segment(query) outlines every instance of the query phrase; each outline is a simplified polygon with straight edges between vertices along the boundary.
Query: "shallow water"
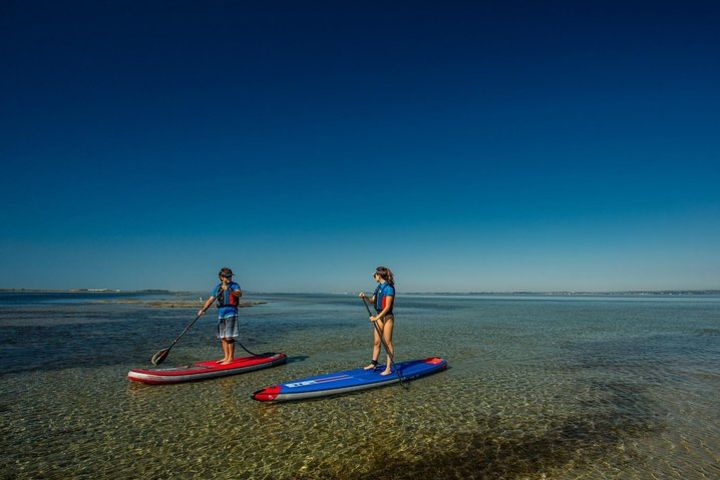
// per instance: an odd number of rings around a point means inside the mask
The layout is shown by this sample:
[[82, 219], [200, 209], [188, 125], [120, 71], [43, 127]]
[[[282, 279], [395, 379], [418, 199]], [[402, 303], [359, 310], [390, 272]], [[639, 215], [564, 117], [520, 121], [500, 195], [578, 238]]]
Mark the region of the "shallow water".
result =
[[[411, 383], [407, 391], [397, 386], [313, 401], [272, 405], [252, 401], [249, 394], [266, 385], [366, 363], [370, 353], [371, 327], [357, 298], [344, 296], [284, 295], [254, 297], [270, 303], [241, 310], [243, 343], [253, 351], [285, 351], [291, 359], [287, 365], [217, 380], [170, 386], [144, 386], [126, 381], [127, 369], [146, 365], [151, 354], [166, 346], [193, 316], [193, 309], [161, 309], [133, 304], [97, 303], [92, 295], [65, 298], [38, 297], [26, 303], [16, 295], [0, 294], [0, 360], [6, 373], [0, 376], [0, 475], [4, 478], [134, 478], [363, 479], [476, 478], [497, 479], [720, 478], [720, 297], [513, 297], [406, 296], [398, 298], [396, 339], [399, 360], [438, 355], [449, 359], [449, 370]], [[213, 335], [214, 319], [205, 316], [170, 354], [166, 366], [221, 356]]]

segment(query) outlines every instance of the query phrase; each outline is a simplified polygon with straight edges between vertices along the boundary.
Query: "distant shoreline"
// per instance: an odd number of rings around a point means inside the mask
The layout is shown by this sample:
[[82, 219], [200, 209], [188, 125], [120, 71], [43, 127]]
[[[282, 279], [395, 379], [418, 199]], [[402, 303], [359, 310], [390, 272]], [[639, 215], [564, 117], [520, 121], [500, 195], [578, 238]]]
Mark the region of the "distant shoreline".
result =
[[[116, 304], [141, 305], [144, 306], [158, 308], [192, 308], [196, 309], [201, 307], [202, 303], [197, 301], [177, 300], [179, 301], [165, 300], [145, 300], [133, 298], [124, 298], [120, 299], [106, 299], [94, 301], [93, 303]], [[269, 303], [265, 301], [253, 301], [241, 300], [237, 306], [240, 308], [246, 308]]]
[[126, 294], [139, 294], [143, 293], [148, 294], [185, 294], [192, 293], [194, 292], [178, 291], [174, 291], [158, 289], [131, 290], [109, 289], [42, 289], [20, 288], [0, 288], [0, 293], [80, 293], [103, 294], [115, 294], [119, 293]]
[[[625, 296], [689, 296], [720, 295], [720, 289], [711, 289], [693, 290], [639, 290], [617, 291], [600, 291], [596, 292], [588, 291], [493, 291], [471, 292], [405, 292], [406, 295], [468, 296], [489, 296], [494, 295], [517, 296]], [[102, 295], [109, 294], [123, 294], [127, 295], [138, 294], [181, 295], [197, 294], [201, 292], [175, 291], [159, 289], [130, 290], [110, 289], [40, 289], [18, 288], [0, 288], [0, 293], [47, 293], [92, 294]], [[354, 295], [354, 293], [342, 292], [249, 292], [256, 295]]]
[[463, 293], [453, 292], [408, 292], [408, 295], [431, 295], [454, 296], [476, 296], [499, 295], [513, 295], [520, 296], [525, 295], [548, 296], [644, 296], [648, 295], [659, 296], [688, 296], [711, 295], [720, 295], [720, 290], [651, 290], [647, 291], [620, 291], [598, 292], [570, 291], [550, 291], [546, 292], [534, 291], [492, 292], [467, 292]]

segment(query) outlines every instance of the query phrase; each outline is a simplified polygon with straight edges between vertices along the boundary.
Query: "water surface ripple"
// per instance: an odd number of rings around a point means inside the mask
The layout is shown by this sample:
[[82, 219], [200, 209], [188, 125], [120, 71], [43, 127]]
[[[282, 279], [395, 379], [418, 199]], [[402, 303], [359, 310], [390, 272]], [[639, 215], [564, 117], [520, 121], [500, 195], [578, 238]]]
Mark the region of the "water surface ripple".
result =
[[[440, 354], [451, 362], [448, 371], [411, 383], [409, 390], [393, 387], [314, 401], [273, 405], [254, 403], [249, 394], [260, 387], [308, 375], [363, 365], [368, 360], [371, 328], [356, 297], [322, 295], [276, 295], [255, 297], [270, 303], [241, 310], [243, 341], [254, 351], [285, 351], [291, 359], [287, 365], [212, 381], [159, 387], [131, 384], [125, 379], [129, 368], [146, 365], [150, 355], [166, 345], [193, 316], [192, 308], [157, 309], [140, 303], [97, 302], [93, 296], [34, 297], [27, 303], [19, 295], [0, 294], [0, 358], [5, 373], [0, 376], [0, 479], [68, 478], [341, 479], [535, 479], [720, 478], [720, 298], [574, 297], [404, 296], [398, 301], [396, 338], [399, 360]], [[220, 356], [213, 335], [213, 318], [203, 318], [170, 355], [168, 366]]]

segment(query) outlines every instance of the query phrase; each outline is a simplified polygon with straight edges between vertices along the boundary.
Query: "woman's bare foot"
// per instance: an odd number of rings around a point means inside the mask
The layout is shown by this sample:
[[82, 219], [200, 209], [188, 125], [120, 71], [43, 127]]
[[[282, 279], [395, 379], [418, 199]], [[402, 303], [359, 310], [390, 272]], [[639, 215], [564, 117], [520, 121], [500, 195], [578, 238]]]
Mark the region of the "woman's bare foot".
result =
[[373, 363], [370, 363], [370, 364], [364, 367], [363, 369], [366, 370], [371, 370], [375, 369], [377, 365]]
[[380, 373], [382, 374], [379, 375], [383, 376], [390, 375], [388, 374], [392, 373], [391, 369], [387, 369]]
[[232, 363], [232, 359], [226, 359], [218, 363], [221, 365], [227, 365], [231, 363]]

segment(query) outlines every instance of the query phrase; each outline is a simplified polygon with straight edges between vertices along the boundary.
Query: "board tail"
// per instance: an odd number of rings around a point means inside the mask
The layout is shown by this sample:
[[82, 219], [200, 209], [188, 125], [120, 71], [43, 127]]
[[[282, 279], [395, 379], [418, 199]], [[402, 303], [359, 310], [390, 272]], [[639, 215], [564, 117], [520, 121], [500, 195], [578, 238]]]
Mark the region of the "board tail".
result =
[[276, 385], [275, 386], [267, 387], [257, 391], [252, 394], [252, 398], [258, 401], [272, 401], [276, 399], [281, 390], [281, 386]]

